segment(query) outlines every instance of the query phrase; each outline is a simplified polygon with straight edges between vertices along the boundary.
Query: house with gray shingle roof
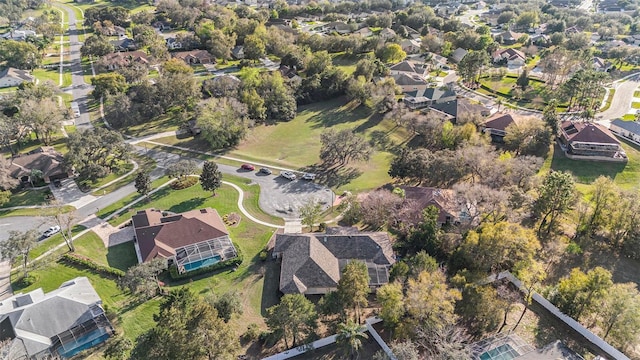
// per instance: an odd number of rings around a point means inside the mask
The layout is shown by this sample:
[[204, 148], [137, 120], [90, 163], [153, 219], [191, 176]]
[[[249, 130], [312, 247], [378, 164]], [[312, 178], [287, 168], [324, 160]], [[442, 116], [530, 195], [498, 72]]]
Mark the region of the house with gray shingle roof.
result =
[[366, 264], [370, 278], [369, 285], [373, 290], [389, 282], [389, 270], [395, 259], [388, 234], [384, 232], [361, 232], [353, 228], [329, 228], [326, 233], [290, 234], [277, 234], [273, 253], [274, 257], [281, 260], [280, 282], [279, 289], [283, 294], [298, 293], [308, 295], [315, 295], [324, 294], [336, 290], [342, 270], [350, 261], [361, 261]]
[[9, 359], [43, 359], [58, 355], [63, 358], [69, 358], [83, 350], [101, 343], [108, 339], [114, 331], [102, 308], [102, 301], [86, 277], [78, 277], [64, 283], [57, 289], [45, 294], [41, 288], [37, 289], [25, 294], [17, 294], [0, 302], [0, 338], [11, 340]]
[[611, 122], [610, 127], [610, 131], [617, 135], [622, 137], [635, 143], [640, 144], [640, 123], [635, 121], [625, 121], [620, 119], [616, 119]]
[[30, 74], [29, 71], [9, 67], [1, 71], [0, 72], [0, 88], [4, 88], [9, 87], [18, 86], [24, 82], [35, 82], [35, 77]]

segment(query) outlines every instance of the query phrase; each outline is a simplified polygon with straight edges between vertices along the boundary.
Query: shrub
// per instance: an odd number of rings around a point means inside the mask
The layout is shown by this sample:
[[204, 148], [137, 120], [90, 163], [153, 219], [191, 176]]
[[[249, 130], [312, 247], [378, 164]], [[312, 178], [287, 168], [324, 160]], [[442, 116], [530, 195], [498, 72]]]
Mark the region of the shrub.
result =
[[107, 266], [102, 265], [95, 262], [91, 259], [75, 253], [67, 253], [62, 256], [61, 260], [66, 263], [78, 267], [83, 268], [94, 271], [98, 274], [110, 277], [119, 278], [124, 276], [125, 272], [119, 269], [114, 268]]
[[234, 242], [234, 248], [235, 246], [238, 255], [234, 258], [219, 262], [210, 266], [204, 267], [191, 271], [180, 274], [178, 271], [176, 264], [169, 267], [169, 271], [171, 278], [175, 280], [191, 278], [195, 276], [204, 274], [218, 270], [227, 267], [232, 266], [236, 266], [240, 265], [243, 261], [244, 256], [239, 247]]
[[257, 324], [253, 323], [252, 323], [247, 326], [247, 330], [241, 336], [243, 340], [248, 342], [251, 341], [257, 340], [260, 336], [261, 335], [260, 330]]
[[27, 287], [32, 285], [38, 281], [38, 277], [36, 275], [32, 274], [28, 274], [27, 276], [24, 276], [20, 278], [17, 282], [17, 284], [20, 288]]
[[259, 257], [261, 261], [266, 261], [267, 257], [268, 257], [268, 253], [267, 250], [263, 249], [261, 252], [260, 250]]
[[194, 185], [198, 183], [198, 178], [189, 176], [190, 177], [184, 177], [172, 183], [171, 186], [172, 189], [177, 190], [185, 189]]

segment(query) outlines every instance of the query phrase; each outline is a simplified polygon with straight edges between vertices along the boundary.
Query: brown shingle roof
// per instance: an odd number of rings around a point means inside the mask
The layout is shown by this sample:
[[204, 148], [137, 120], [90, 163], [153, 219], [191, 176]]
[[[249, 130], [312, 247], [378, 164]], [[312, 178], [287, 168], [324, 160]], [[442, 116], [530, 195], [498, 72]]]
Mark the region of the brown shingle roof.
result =
[[483, 123], [486, 128], [490, 128], [504, 131], [509, 125], [517, 123], [517, 120], [510, 114], [500, 113], [496, 113]]
[[325, 234], [302, 234], [298, 235], [278, 234], [273, 252], [282, 254], [282, 261], [280, 279], [280, 290], [284, 293], [305, 293], [308, 288], [335, 288], [339, 280], [342, 267], [350, 260], [356, 259], [366, 262], [370, 272], [383, 270], [382, 280], [371, 277], [370, 284], [375, 285], [388, 281], [388, 267], [395, 262], [389, 238], [386, 233], [352, 233], [333, 230]]
[[607, 144], [619, 144], [619, 142], [611, 132], [607, 128], [595, 123], [582, 122], [564, 121], [561, 124], [561, 129], [564, 137], [570, 142], [594, 143]]
[[12, 177], [19, 178], [30, 174], [32, 169], [36, 169], [42, 171], [44, 177], [50, 177], [52, 176], [66, 173], [63, 163], [65, 158], [59, 153], [54, 150], [43, 147], [42, 151], [31, 154], [24, 155], [20, 155], [11, 159], [10, 173]]
[[157, 256], [168, 257], [175, 255], [175, 249], [228, 235], [225, 225], [215, 209], [207, 208], [194, 210], [179, 214], [163, 217], [159, 210], [149, 209], [140, 211], [132, 217], [133, 225], [143, 261], [148, 261]]
[[415, 205], [416, 212], [409, 215], [411, 221], [417, 222], [422, 220], [422, 210], [430, 206], [434, 206], [439, 209], [438, 222], [441, 223], [446, 223], [448, 216], [450, 221], [454, 221], [458, 216], [460, 209], [454, 190], [446, 189], [441, 189], [430, 187], [419, 187], [403, 186], [401, 187], [405, 192], [405, 199], [412, 201]]

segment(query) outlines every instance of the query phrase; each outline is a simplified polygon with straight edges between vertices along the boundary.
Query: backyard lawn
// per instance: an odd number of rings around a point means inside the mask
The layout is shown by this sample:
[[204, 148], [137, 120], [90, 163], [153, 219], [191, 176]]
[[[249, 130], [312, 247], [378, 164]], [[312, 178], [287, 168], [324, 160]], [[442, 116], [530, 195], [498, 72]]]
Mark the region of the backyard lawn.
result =
[[125, 271], [130, 267], [137, 264], [137, 259], [133, 242], [131, 241], [107, 248], [105, 248], [103, 241], [95, 232], [89, 231], [74, 241], [74, 243], [77, 249], [76, 252], [92, 259], [99, 264], [119, 269]]
[[540, 171], [542, 173], [546, 173], [550, 169], [569, 172], [573, 174], [578, 185], [578, 189], [583, 193], [591, 189], [591, 184], [598, 176], [602, 175], [611, 177], [617, 185], [626, 190], [635, 190], [640, 189], [640, 150], [637, 146], [621, 141], [622, 146], [628, 157], [628, 163], [622, 163], [602, 162], [573, 160], [569, 159], [563, 154], [558, 145], [553, 146], [552, 155], [548, 156]]
[[17, 192], [11, 195], [9, 202], [5, 203], [0, 207], [4, 208], [18, 206], [22, 206], [39, 205], [46, 204], [48, 201], [47, 197], [52, 194], [49, 188], [43, 188], [45, 189], [31, 190], [30, 189]]
[[[481, 88], [478, 89], [479, 92], [495, 97], [501, 98], [506, 101], [514, 103], [519, 106], [543, 110], [547, 102], [556, 97], [555, 92], [547, 88], [545, 82], [530, 77], [528, 88], [522, 94], [522, 98], [517, 100], [512, 98], [514, 91], [517, 87], [516, 82], [518, 78], [514, 75], [507, 75], [503, 77], [495, 76], [486, 76], [480, 79]], [[558, 111], [566, 111], [566, 104], [562, 104], [558, 107]]]

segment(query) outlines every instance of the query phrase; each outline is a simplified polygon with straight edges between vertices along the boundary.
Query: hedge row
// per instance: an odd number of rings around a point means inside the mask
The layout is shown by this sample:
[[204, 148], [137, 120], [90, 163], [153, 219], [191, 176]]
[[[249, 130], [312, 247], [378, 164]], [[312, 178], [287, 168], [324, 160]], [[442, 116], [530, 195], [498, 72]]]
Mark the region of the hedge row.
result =
[[97, 263], [91, 259], [75, 253], [66, 253], [62, 256], [62, 260], [68, 264], [87, 269], [91, 270], [99, 274], [112, 277], [119, 278], [124, 276], [125, 272], [119, 269], [114, 268], [107, 266], [102, 265]]
[[238, 246], [234, 243], [237, 253], [237, 257], [216, 263], [212, 265], [183, 273], [181, 274], [179, 273], [176, 264], [170, 266], [169, 271], [171, 278], [175, 280], [185, 279], [215, 271], [223, 268], [232, 266], [236, 266], [240, 265], [243, 261], [244, 256], [242, 252]]

